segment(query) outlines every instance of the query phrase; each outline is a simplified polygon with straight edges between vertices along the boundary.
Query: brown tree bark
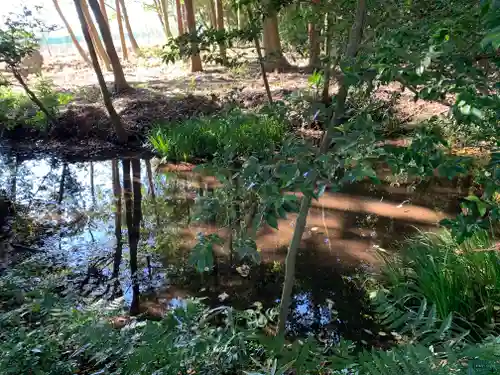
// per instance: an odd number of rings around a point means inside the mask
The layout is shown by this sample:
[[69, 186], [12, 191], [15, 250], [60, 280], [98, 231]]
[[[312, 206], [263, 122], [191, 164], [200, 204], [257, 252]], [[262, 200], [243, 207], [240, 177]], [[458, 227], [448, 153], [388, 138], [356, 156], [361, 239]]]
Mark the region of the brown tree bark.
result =
[[263, 36], [266, 62], [266, 71], [283, 70], [289, 67], [289, 63], [283, 55], [281, 46], [281, 42], [278, 29], [278, 20], [276, 12], [270, 12], [264, 20], [263, 30], [264, 38]]
[[93, 22], [92, 18], [90, 14], [86, 0], [81, 0], [80, 2], [86, 22], [87, 27], [92, 39], [93, 44], [107, 71], [111, 71], [111, 65], [110, 60], [106, 52], [99, 36], [99, 34]]
[[[216, 26], [217, 30], [224, 31], [225, 31], [224, 23], [223, 6], [222, 0], [215, 0], [216, 4]], [[226, 46], [224, 41], [223, 41], [219, 43], [219, 49], [222, 62], [223, 65], [226, 66], [228, 65]], [[212, 5], [212, 0], [210, 0], [210, 1]]]
[[182, 9], [180, 0], [175, 0], [176, 8], [177, 22], [178, 32], [179, 36], [184, 34], [183, 20]]
[[209, 14], [211, 25], [212, 28], [217, 29], [217, 24], [216, 9], [214, 4], [214, 0], [208, 0], [209, 10]]
[[161, 9], [164, 27], [165, 33], [167, 38], [168, 38], [172, 37], [172, 33], [170, 29], [169, 19], [168, 8], [168, 0], [159, 0], [160, 2]]
[[[277, 333], [280, 336], [284, 336], [289, 309], [292, 297], [292, 293], [295, 277], [295, 271], [296, 257], [305, 228], [309, 209], [311, 205], [312, 195], [305, 195], [302, 199], [296, 222], [294, 231], [285, 262], [285, 279], [282, 292]], [[339, 80], [340, 89], [337, 96], [335, 112], [329, 125], [328, 129], [324, 134], [319, 148], [317, 152], [318, 156], [327, 152], [329, 148], [336, 127], [342, 123], [345, 112], [345, 105], [349, 86], [343, 74]], [[358, 0], [355, 19], [350, 34], [346, 53], [346, 57], [351, 63], [354, 59], [360, 46], [367, 11], [366, 0]], [[313, 186], [317, 183], [315, 178], [311, 182]]]
[[117, 20], [119, 29], [119, 33], [122, 51], [123, 59], [128, 62], [128, 52], [125, 37], [122, 19], [120, 4], [119, 0], [115, 0], [115, 4], [117, 16]]
[[120, 0], [121, 8], [123, 15], [123, 16], [125, 23], [125, 27], [126, 27], [129, 38], [131, 44], [132, 50], [136, 55], [140, 53], [140, 49], [132, 31], [132, 30], [129, 19], [127, 10], [125, 5], [125, 1], [124, 0]]
[[[196, 33], [196, 28], [194, 8], [192, 0], [185, 0], [184, 2], [186, 10], [186, 15], [189, 31], [192, 34]], [[197, 43], [193, 42], [191, 45], [192, 51], [194, 52], [191, 56], [191, 72], [195, 72], [202, 71], [202, 64], [200, 55], [198, 50], [199, 50]]]
[[106, 7], [105, 0], [100, 0], [99, 3], [101, 11], [109, 27], [109, 19], [107, 13]]
[[109, 114], [111, 122], [115, 130], [119, 142], [124, 143], [127, 141], [128, 137], [127, 133], [113, 105], [110, 94], [107, 88], [98, 59], [86, 21], [80, 0], [74, 0], [74, 2], [82, 28], [82, 32], [86, 41], [93, 66], [96, 74], [103, 98], [104, 103]]
[[316, 22], [312, 22], [308, 24], [309, 49], [309, 66], [313, 68], [320, 68], [320, 61], [319, 57], [320, 53], [320, 35], [319, 28]]
[[101, 33], [106, 49], [108, 55], [110, 59], [112, 65], [114, 78], [114, 87], [116, 92], [124, 91], [130, 88], [126, 80], [124, 72], [117, 53], [114, 44], [111, 33], [106, 21], [101, 13], [99, 5], [97, 0], [88, 0], [93, 12]]
[[87, 54], [81, 46], [76, 37], [71, 27], [65, 17], [59, 5], [58, 0], [53, 0], [53, 2], [57, 12], [58, 13], [66, 28], [74, 45], [78, 51], [78, 52], [84, 61], [90, 66], [92, 66], [92, 64]]

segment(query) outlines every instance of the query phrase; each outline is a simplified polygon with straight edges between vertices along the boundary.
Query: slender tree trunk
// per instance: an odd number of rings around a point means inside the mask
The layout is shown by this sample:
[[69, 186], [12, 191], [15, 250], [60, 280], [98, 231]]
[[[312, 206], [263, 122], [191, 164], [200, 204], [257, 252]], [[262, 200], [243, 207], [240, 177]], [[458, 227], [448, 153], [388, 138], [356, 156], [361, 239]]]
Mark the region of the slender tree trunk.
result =
[[101, 13], [99, 5], [97, 0], [88, 0], [91, 8], [93, 12], [98, 25], [105, 45], [107, 53], [110, 59], [112, 65], [114, 77], [114, 83], [115, 91], [118, 92], [126, 90], [130, 88], [126, 80], [125, 75], [115, 48], [111, 33], [106, 21]]
[[76, 37], [71, 27], [65, 17], [59, 5], [58, 0], [53, 0], [53, 2], [57, 12], [58, 13], [66, 28], [74, 45], [78, 51], [78, 52], [84, 61], [90, 66], [92, 66], [92, 64], [87, 54], [81, 46]]
[[117, 20], [119, 29], [119, 33], [122, 51], [123, 59], [128, 62], [128, 51], [126, 43], [121, 13], [120, 4], [119, 0], [115, 0], [115, 4], [117, 16]]
[[[224, 22], [223, 9], [223, 5], [222, 0], [215, 0], [216, 4], [216, 26], [217, 30], [221, 31], [225, 31]], [[220, 54], [223, 66], [227, 66], [228, 65], [228, 61], [226, 48], [225, 41], [220, 41], [219, 46]], [[211, 5], [212, 3], [213, 5], [212, 0], [211, 0]]]
[[87, 27], [93, 41], [96, 50], [104, 64], [107, 71], [111, 71], [111, 65], [110, 60], [106, 52], [99, 36], [99, 34], [92, 20], [88, 7], [86, 0], [81, 0], [80, 4], [85, 18]]
[[209, 14], [211, 26], [212, 28], [217, 29], [217, 22], [216, 11], [214, 3], [214, 0], [210, 0], [208, 1], [209, 9]]
[[14, 77], [19, 83], [21, 85], [31, 101], [33, 101], [46, 116], [48, 121], [52, 124], [57, 123], [52, 113], [49, 112], [49, 111], [41, 101], [36, 95], [28, 86], [24, 80], [21, 74], [17, 71], [15, 67], [9, 67]]
[[176, 8], [177, 22], [178, 32], [179, 36], [184, 34], [183, 22], [182, 9], [180, 0], [175, 0]]
[[[254, 42], [256, 50], [258, 56], [259, 64], [261, 69], [261, 73], [268, 100], [271, 105], [273, 102], [272, 95], [271, 93], [269, 84], [263, 56], [258, 35], [254, 35]], [[248, 15], [250, 20], [252, 20], [253, 16], [252, 12], [250, 8], [248, 8]]]
[[112, 281], [113, 279], [113, 296], [116, 296], [119, 289], [119, 271], [122, 258], [123, 249], [122, 226], [122, 196], [118, 164], [117, 160], [113, 158], [112, 163], [113, 192], [115, 203], [115, 212], [114, 216], [115, 222], [115, 227], [116, 247], [113, 260]]
[[9, 163], [9, 167], [11, 168], [10, 191], [10, 200], [14, 203], [15, 203], [17, 194], [17, 180], [19, 169], [19, 165], [21, 164], [20, 159], [18, 155], [17, 154], [14, 158], [14, 165], [12, 168], [12, 163]]
[[171, 33], [169, 21], [168, 6], [168, 0], [158, 0], [160, 1], [162, 16], [166, 37], [168, 38], [172, 37], [172, 33]]
[[332, 23], [333, 21], [331, 15], [328, 15], [327, 18], [325, 38], [325, 45], [326, 51], [327, 61], [324, 68], [324, 78], [322, 96], [322, 102], [326, 105], [330, 105], [331, 103], [329, 90], [331, 77], [332, 68], [331, 64], [332, 54], [331, 37], [332, 39]]
[[99, 3], [101, 11], [108, 25], [109, 28], [109, 16], [108, 18], [106, 7], [105, 0], [99, 0]]
[[132, 31], [127, 11], [124, 0], [120, 0], [121, 8], [123, 15], [125, 23], [125, 27], [126, 27], [129, 38], [133, 52], [137, 55], [140, 51], [140, 49]]
[[[302, 199], [293, 235], [287, 255], [285, 263], [285, 279], [282, 292], [277, 334], [281, 336], [285, 335], [285, 327], [292, 296], [292, 292], [295, 278], [295, 269], [296, 257], [305, 228], [308, 213], [311, 203], [312, 195], [305, 195]], [[345, 112], [345, 106], [348, 90], [348, 84], [343, 75], [339, 81], [340, 87], [336, 102], [336, 109], [328, 128], [324, 135], [318, 150], [318, 155], [324, 154], [328, 151], [336, 127], [342, 123]], [[346, 54], [347, 59], [352, 63], [358, 51], [362, 36], [366, 14], [366, 0], [358, 0], [355, 20], [351, 30], [348, 44]], [[315, 177], [312, 182], [313, 186], [317, 183]]]
[[109, 114], [111, 122], [115, 130], [119, 142], [124, 143], [127, 141], [128, 137], [127, 133], [124, 128], [120, 118], [116, 112], [113, 105], [110, 94], [107, 88], [99, 63], [96, 51], [92, 42], [92, 39], [89, 32], [80, 0], [74, 0], [74, 3], [77, 10], [82, 29], [83, 34], [87, 44], [94, 69], [96, 74], [103, 98], [104, 103]]
[[[186, 14], [189, 31], [191, 34], [195, 34], [196, 32], [195, 14], [192, 0], [185, 0], [184, 2], [186, 10]], [[202, 71], [202, 65], [198, 44], [194, 42], [191, 44], [192, 50], [196, 52], [191, 55], [191, 72], [195, 72]]]
[[320, 34], [319, 29], [316, 22], [312, 22], [308, 24], [309, 48], [309, 66], [313, 68], [320, 68], [320, 61], [319, 57], [320, 53]]
[[284, 56], [283, 56], [278, 28], [278, 20], [276, 12], [271, 12], [264, 20], [263, 30], [264, 38], [263, 37], [266, 61], [266, 71], [272, 71], [276, 69], [281, 70], [286, 68], [290, 65]]

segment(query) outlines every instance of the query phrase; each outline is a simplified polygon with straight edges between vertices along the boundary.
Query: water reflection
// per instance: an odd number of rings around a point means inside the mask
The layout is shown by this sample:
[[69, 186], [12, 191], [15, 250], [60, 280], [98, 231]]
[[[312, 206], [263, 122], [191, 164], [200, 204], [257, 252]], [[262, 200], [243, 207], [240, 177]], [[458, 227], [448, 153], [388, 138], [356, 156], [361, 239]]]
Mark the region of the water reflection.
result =
[[[75, 274], [75, 283], [85, 295], [111, 299], [122, 295], [130, 308], [131, 314], [152, 313], [153, 305], [156, 313], [177, 305], [187, 296], [204, 296], [211, 305], [228, 304], [243, 310], [259, 300], [266, 308], [274, 306], [279, 300], [283, 277], [282, 263], [293, 228], [294, 217], [280, 223], [280, 231], [265, 228], [259, 232], [258, 243], [264, 263], [253, 267], [247, 277], [240, 275], [226, 258], [227, 251], [218, 253], [218, 271], [203, 277], [185, 267], [186, 251], [192, 245], [197, 232], [219, 230], [208, 225], [196, 226], [190, 223], [190, 215], [196, 197], [216, 188], [216, 180], [205, 179], [179, 167], [155, 174], [150, 161], [129, 158], [73, 164], [55, 159], [25, 160], [16, 155], [3, 155], [0, 167], [0, 185], [19, 208], [43, 228], [46, 234], [42, 248], [59, 256]], [[373, 329], [365, 294], [355, 281], [356, 275], [364, 272], [362, 260], [372, 261], [371, 245], [402, 234], [416, 223], [429, 226], [443, 215], [429, 208], [407, 205], [401, 208], [399, 202], [355, 196], [326, 194], [311, 211], [308, 228], [298, 260], [297, 277], [288, 330], [292, 334], [299, 335], [309, 332], [330, 332], [335, 336], [341, 334], [351, 339], [360, 339], [364, 328]], [[228, 297], [221, 301], [223, 292]]]

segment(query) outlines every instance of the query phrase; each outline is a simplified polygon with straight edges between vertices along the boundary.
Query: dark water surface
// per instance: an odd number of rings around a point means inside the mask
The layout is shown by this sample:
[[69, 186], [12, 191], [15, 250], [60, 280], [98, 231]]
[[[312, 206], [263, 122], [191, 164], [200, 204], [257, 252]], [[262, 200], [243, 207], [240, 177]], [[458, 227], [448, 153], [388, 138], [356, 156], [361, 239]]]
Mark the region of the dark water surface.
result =
[[[110, 298], [123, 296], [126, 304], [140, 312], [158, 316], [172, 306], [181, 305], [188, 296], [205, 297], [210, 305], [229, 304], [239, 309], [246, 309], [259, 301], [266, 309], [275, 306], [279, 301], [283, 276], [283, 264], [287, 246], [293, 232], [294, 216], [279, 223], [280, 231], [269, 228], [260, 231], [257, 242], [263, 261], [258, 265], [235, 263], [244, 270], [249, 265], [248, 275], [240, 268], [230, 267], [222, 252], [217, 272], [200, 275], [186, 266], [186, 260], [197, 233], [218, 230], [209, 226], [190, 225], [190, 215], [195, 209], [196, 196], [214, 187], [214, 181], [204, 180], [190, 171], [188, 165], [181, 168], [155, 168], [154, 161], [132, 159], [100, 161], [70, 164], [56, 159], [23, 160], [15, 155], [3, 156], [1, 161], [0, 189], [38, 224], [44, 226], [46, 235], [40, 249], [59, 256], [69, 267], [82, 294]], [[358, 187], [342, 194], [327, 193], [312, 207], [297, 264], [297, 277], [288, 328], [291, 335], [325, 332], [355, 340], [369, 339], [365, 330], [377, 331], [359, 278], [378, 265], [377, 248], [389, 248], [417, 228], [432, 229], [447, 212], [454, 209], [459, 192], [442, 189], [431, 194], [409, 194], [406, 187], [383, 186], [374, 190]], [[154, 173], [147, 173], [152, 162]]]

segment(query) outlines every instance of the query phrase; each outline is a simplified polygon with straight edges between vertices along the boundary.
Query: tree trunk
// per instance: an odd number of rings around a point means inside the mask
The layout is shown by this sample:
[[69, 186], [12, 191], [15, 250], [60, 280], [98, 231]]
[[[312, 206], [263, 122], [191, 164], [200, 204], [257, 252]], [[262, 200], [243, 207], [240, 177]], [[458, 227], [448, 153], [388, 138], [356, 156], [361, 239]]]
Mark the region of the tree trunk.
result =
[[28, 86], [24, 80], [21, 74], [17, 71], [15, 67], [9, 67], [14, 77], [19, 83], [21, 85], [31, 101], [33, 101], [46, 116], [48, 121], [53, 125], [57, 122], [54, 117], [36, 95]]
[[107, 13], [105, 2], [105, 0], [101, 0], [99, 1], [100, 9], [109, 27], [109, 19]]
[[263, 30], [264, 38], [263, 37], [266, 61], [266, 70], [269, 71], [286, 69], [290, 65], [284, 56], [283, 56], [278, 28], [278, 19], [276, 13], [272, 11], [264, 20]]
[[[266, 92], [268, 99], [269, 103], [272, 104], [273, 102], [269, 84], [265, 67], [264, 61], [264, 57], [263, 57], [258, 34], [257, 36], [256, 34], [254, 37], [254, 42], [256, 50], [258, 56], [259, 64], [261, 69], [261, 73]], [[248, 15], [250, 20], [252, 20], [253, 16], [252, 12], [250, 8], [248, 8]]]
[[115, 227], [116, 247], [113, 260], [112, 281], [113, 279], [113, 296], [116, 296], [119, 289], [119, 271], [122, 258], [123, 247], [122, 230], [122, 196], [118, 164], [117, 159], [112, 159], [112, 174], [113, 192], [115, 203], [115, 211], [114, 215], [115, 221]]
[[90, 66], [92, 66], [92, 64], [87, 54], [81, 46], [76, 37], [71, 27], [65, 17], [59, 5], [58, 0], [53, 0], [53, 2], [57, 12], [58, 13], [66, 28], [74, 45], [78, 51], [83, 60]]
[[104, 48], [96, 28], [92, 20], [88, 7], [86, 0], [81, 0], [80, 4], [85, 18], [87, 27], [93, 41], [93, 43], [107, 71], [111, 71], [111, 64], [108, 56]]
[[61, 205], [63, 200], [64, 196], [66, 177], [68, 173], [68, 164], [65, 162], [63, 165], [60, 181], [59, 191], [58, 196], [58, 205]]
[[[184, 2], [186, 10], [186, 15], [189, 31], [191, 34], [195, 34], [196, 32], [195, 14], [192, 0], [185, 0]], [[195, 72], [202, 71], [202, 65], [198, 44], [194, 42], [190, 44], [193, 52], [195, 52], [191, 56], [191, 72]]]
[[[225, 31], [224, 22], [223, 9], [223, 5], [222, 0], [215, 0], [216, 4], [216, 26], [217, 30], [224, 31]], [[226, 48], [225, 41], [221, 41], [219, 44], [220, 55], [221, 57], [222, 65], [227, 66], [228, 64], [227, 53]]]
[[122, 51], [123, 59], [128, 62], [128, 52], [125, 37], [121, 13], [120, 4], [119, 0], [115, 0], [115, 4], [117, 16], [117, 20], [119, 29], [119, 33]]
[[329, 91], [332, 69], [331, 63], [332, 55], [332, 48], [331, 44], [332, 40], [332, 30], [333, 22], [332, 18], [329, 13], [327, 16], [325, 39], [325, 44], [327, 61], [324, 68], [324, 78], [322, 96], [322, 101], [325, 105], [330, 106], [331, 102]]
[[81, 25], [83, 34], [87, 44], [94, 69], [96, 74], [103, 98], [104, 103], [109, 114], [111, 122], [115, 130], [119, 142], [124, 143], [127, 141], [128, 137], [127, 133], [124, 128], [120, 118], [116, 112], [113, 105], [110, 94], [107, 88], [99, 63], [96, 51], [92, 42], [92, 39], [85, 18], [80, 0], [74, 0], [75, 5]]
[[178, 32], [179, 36], [184, 34], [183, 22], [182, 9], [180, 0], [175, 0], [176, 8], [177, 22]]
[[321, 64], [320, 63], [319, 54], [320, 56], [320, 34], [319, 29], [316, 22], [313, 22], [308, 24], [309, 48], [309, 66], [313, 68], [319, 68]]
[[133, 51], [135, 55], [139, 54], [140, 50], [140, 49], [136, 40], [133, 34], [128, 15], [124, 0], [120, 0], [121, 8], [123, 15], [127, 31], [131, 45]]
[[172, 37], [172, 34], [170, 28], [168, 13], [168, 0], [158, 0], [160, 1], [162, 16], [166, 37], [168, 38]]
[[[285, 262], [285, 279], [283, 287], [281, 300], [277, 334], [284, 337], [285, 331], [285, 326], [291, 301], [295, 275], [295, 269], [296, 257], [305, 228], [308, 213], [311, 203], [312, 195], [305, 195], [302, 199], [293, 235]], [[327, 152], [330, 147], [335, 128], [342, 123], [345, 112], [345, 106], [348, 90], [348, 84], [345, 79], [345, 75], [341, 75], [339, 82], [340, 88], [337, 96], [335, 113], [329, 125], [328, 129], [323, 136], [320, 146], [317, 152], [318, 156]], [[350, 33], [346, 56], [349, 63], [352, 63], [357, 53], [361, 41], [366, 15], [366, 0], [358, 0], [355, 20]], [[311, 181], [313, 186], [316, 184], [316, 177]]]
[[208, 0], [209, 10], [209, 14], [211, 26], [213, 29], [217, 29], [217, 23], [216, 11], [214, 3], [214, 0]]
[[111, 62], [113, 70], [115, 91], [118, 92], [126, 90], [130, 88], [127, 82], [117, 53], [114, 45], [111, 33], [106, 21], [101, 13], [99, 5], [97, 0], [88, 0], [93, 12], [101, 33], [104, 43], [106, 47], [106, 50]]

